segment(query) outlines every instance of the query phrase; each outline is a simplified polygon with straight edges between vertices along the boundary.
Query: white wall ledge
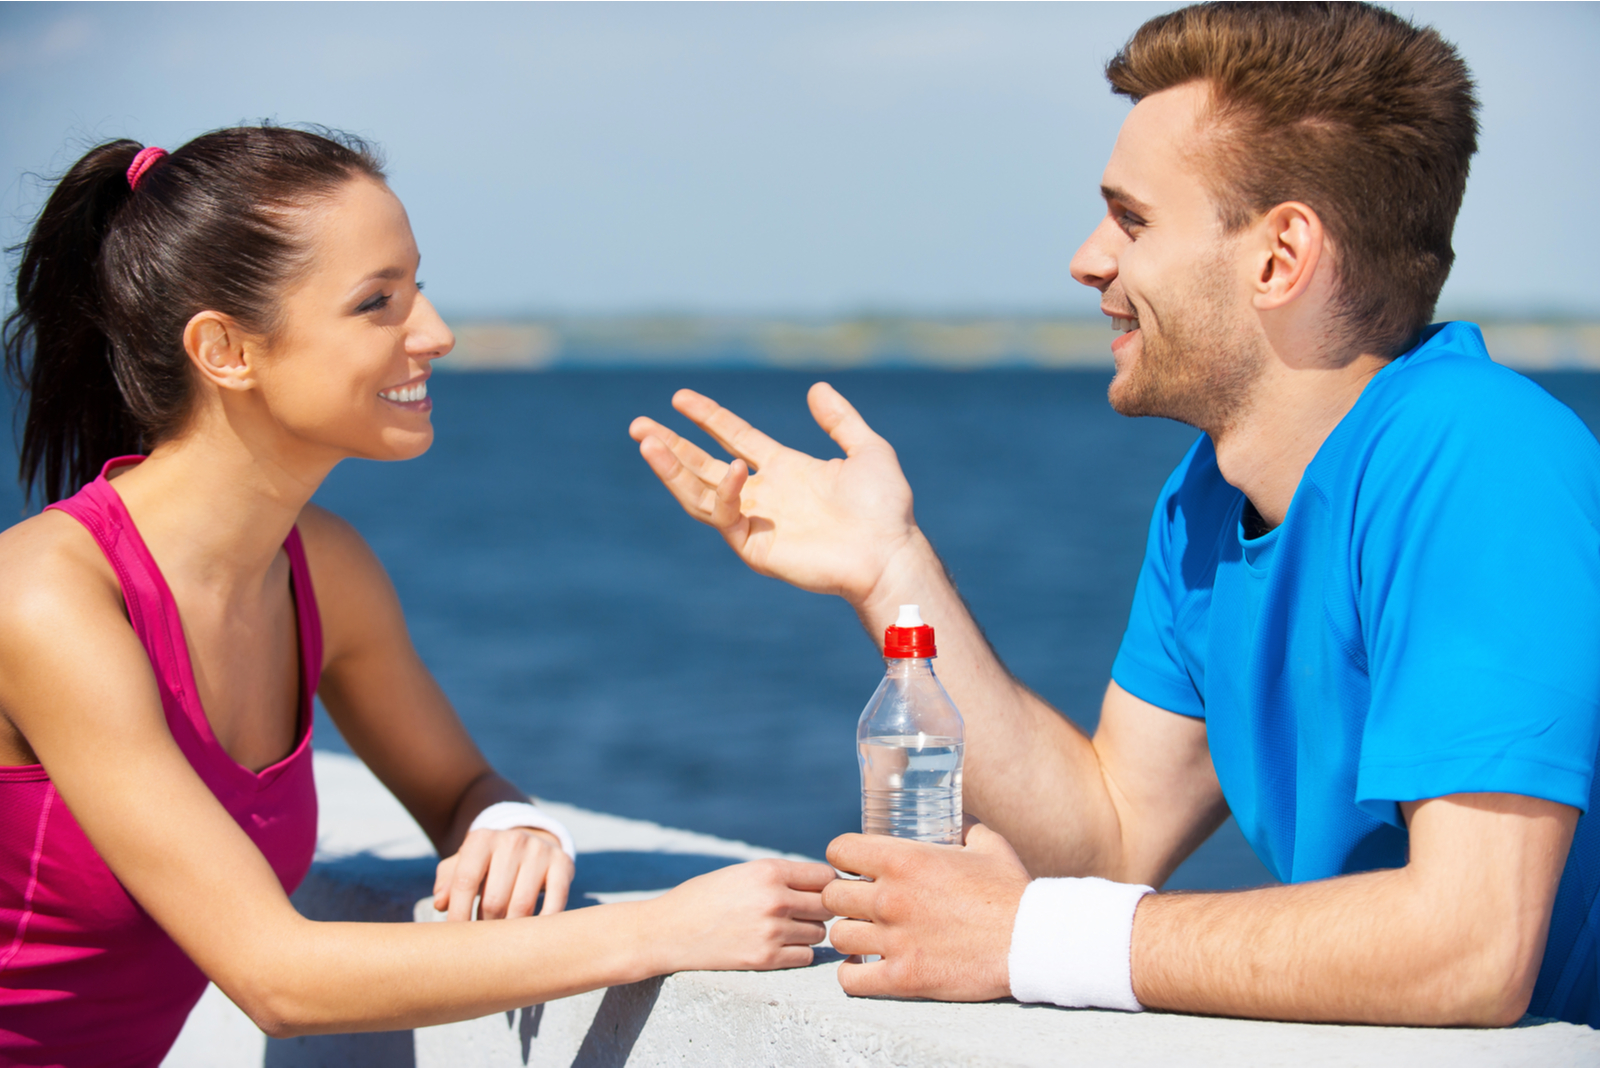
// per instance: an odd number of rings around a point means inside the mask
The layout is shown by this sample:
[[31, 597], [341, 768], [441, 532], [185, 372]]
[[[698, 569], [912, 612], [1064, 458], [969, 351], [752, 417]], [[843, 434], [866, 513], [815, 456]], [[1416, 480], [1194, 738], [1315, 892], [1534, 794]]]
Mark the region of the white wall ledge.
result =
[[[1448, 1064], [1452, 1067], [1600, 1065], [1600, 1031], [1554, 1021], [1504, 1030], [1426, 1029], [1268, 1023], [1155, 1013], [1129, 1014], [994, 1002], [968, 1005], [846, 997], [833, 976], [838, 955], [824, 947], [810, 968], [764, 973], [683, 973], [454, 1024], [387, 1033], [267, 1041], [216, 989], [210, 989], [165, 1063], [166, 1068], [332, 1066], [455, 1068], [718, 1066], [789, 1065], [822, 1066], [894, 1065], [921, 1068], [1028, 1068], [1047, 1065], [1245, 1065], [1348, 1066]], [[312, 918], [431, 922], [433, 854], [415, 824], [358, 761], [319, 751], [315, 768], [323, 813], [317, 864], [293, 900]], [[731, 860], [782, 855], [759, 847], [549, 803], [573, 832], [580, 849], [575, 905], [646, 896]]]

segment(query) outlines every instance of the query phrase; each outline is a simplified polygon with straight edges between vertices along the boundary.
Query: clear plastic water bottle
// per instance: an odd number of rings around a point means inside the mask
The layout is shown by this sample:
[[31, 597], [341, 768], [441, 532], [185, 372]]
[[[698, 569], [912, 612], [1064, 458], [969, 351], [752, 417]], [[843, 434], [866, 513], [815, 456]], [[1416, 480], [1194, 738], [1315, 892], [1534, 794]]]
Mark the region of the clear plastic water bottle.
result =
[[962, 774], [964, 731], [960, 714], [932, 670], [931, 660], [936, 654], [933, 628], [923, 623], [918, 605], [901, 605], [896, 623], [886, 629], [884, 651], [887, 673], [861, 715], [858, 726], [858, 754], [862, 787], [862, 831], [868, 834], [884, 834], [934, 843], [961, 844], [963, 827]]

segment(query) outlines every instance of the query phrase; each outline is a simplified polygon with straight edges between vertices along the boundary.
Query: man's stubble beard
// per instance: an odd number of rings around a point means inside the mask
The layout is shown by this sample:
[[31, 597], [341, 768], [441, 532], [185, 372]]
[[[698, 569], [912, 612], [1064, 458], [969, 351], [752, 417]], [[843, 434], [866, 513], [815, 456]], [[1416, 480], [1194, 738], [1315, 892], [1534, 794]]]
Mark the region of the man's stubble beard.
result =
[[1107, 395], [1114, 410], [1126, 416], [1155, 416], [1178, 420], [1214, 435], [1228, 431], [1249, 403], [1251, 394], [1265, 367], [1264, 345], [1233, 310], [1237, 296], [1231, 280], [1232, 264], [1219, 255], [1197, 266], [1195, 286], [1185, 295], [1165, 302], [1166, 310], [1157, 318], [1153, 310], [1146, 312], [1160, 332], [1147, 329], [1143, 315], [1140, 320], [1140, 350], [1133, 365], [1114, 379]]

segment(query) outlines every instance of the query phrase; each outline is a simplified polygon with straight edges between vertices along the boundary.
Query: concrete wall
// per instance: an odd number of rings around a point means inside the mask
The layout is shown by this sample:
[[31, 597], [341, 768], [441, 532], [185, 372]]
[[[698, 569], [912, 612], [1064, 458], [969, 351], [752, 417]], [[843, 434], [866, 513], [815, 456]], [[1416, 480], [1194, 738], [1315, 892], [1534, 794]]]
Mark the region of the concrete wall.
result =
[[[810, 968], [772, 973], [684, 973], [449, 1025], [386, 1033], [267, 1041], [215, 988], [209, 990], [165, 1063], [166, 1068], [284, 1068], [306, 1066], [386, 1068], [513, 1068], [518, 1065], [605, 1068], [616, 1066], [890, 1065], [922, 1068], [1065, 1065], [1246, 1065], [1345, 1066], [1439, 1064], [1459, 1068], [1499, 1065], [1600, 1065], [1600, 1031], [1538, 1020], [1502, 1032], [1283, 1024], [1168, 1015], [1065, 1010], [1006, 1002], [966, 1005], [847, 998], [833, 979], [838, 954], [824, 947]], [[316, 772], [324, 816], [316, 866], [293, 900], [312, 918], [435, 922], [428, 895], [435, 860], [420, 830], [363, 766], [348, 757], [317, 753]], [[777, 855], [768, 849], [551, 804], [572, 830], [581, 850], [575, 907], [651, 895], [695, 874], [738, 860]]]

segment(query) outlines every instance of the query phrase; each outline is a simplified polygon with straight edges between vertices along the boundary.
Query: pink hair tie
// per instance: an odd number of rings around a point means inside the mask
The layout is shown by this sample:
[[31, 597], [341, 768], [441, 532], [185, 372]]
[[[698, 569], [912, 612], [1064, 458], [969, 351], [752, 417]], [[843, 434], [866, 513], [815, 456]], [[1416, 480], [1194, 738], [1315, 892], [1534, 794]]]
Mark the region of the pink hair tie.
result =
[[127, 171], [127, 180], [131, 191], [135, 190], [139, 182], [147, 170], [162, 158], [168, 155], [167, 150], [154, 146], [141, 149], [133, 159]]

